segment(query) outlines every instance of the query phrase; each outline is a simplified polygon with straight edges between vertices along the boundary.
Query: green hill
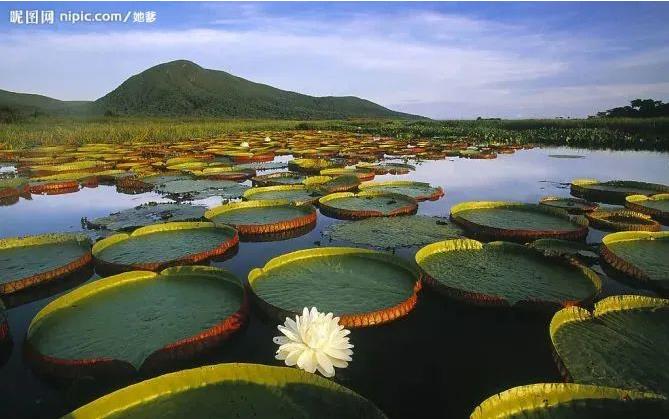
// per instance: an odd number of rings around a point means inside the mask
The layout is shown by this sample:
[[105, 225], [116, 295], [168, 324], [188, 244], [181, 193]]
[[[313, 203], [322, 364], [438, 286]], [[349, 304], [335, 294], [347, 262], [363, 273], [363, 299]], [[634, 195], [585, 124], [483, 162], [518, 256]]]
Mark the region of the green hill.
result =
[[30, 110], [50, 114], [106, 114], [136, 116], [196, 116], [238, 118], [307, 119], [378, 118], [402, 118], [413, 119], [422, 117], [393, 111], [369, 101], [355, 97], [315, 97], [278, 89], [267, 85], [252, 82], [222, 71], [205, 69], [190, 61], [178, 60], [155, 66], [129, 78], [117, 88], [94, 102], [65, 102], [43, 96], [31, 95], [0, 91], [0, 107], [7, 107], [25, 112]]

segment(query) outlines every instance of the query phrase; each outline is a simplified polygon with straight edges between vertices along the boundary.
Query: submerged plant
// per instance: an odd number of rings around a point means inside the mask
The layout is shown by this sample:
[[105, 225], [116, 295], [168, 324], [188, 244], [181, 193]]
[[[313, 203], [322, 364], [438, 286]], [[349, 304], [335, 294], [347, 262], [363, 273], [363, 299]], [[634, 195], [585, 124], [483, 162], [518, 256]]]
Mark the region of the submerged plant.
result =
[[287, 366], [295, 366], [311, 373], [319, 372], [326, 377], [332, 377], [336, 374], [334, 368], [346, 368], [351, 359], [353, 345], [349, 343], [349, 331], [339, 324], [339, 317], [333, 317], [332, 313], [321, 313], [313, 306], [310, 311], [306, 306], [301, 316], [296, 315], [294, 320], [287, 317], [284, 325], [279, 325], [278, 330], [284, 335], [273, 338], [275, 344], [280, 345], [276, 354], [276, 359], [284, 361]]

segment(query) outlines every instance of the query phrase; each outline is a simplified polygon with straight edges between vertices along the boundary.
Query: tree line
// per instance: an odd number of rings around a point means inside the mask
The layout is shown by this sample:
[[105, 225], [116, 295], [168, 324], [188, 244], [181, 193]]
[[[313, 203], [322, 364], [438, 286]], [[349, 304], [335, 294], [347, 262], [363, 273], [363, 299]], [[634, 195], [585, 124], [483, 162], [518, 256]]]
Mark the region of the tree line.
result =
[[648, 99], [635, 99], [630, 102], [630, 105], [622, 107], [618, 107], [597, 113], [596, 117], [640, 117], [654, 117], [669, 116], [669, 103], [664, 103], [660, 100]]

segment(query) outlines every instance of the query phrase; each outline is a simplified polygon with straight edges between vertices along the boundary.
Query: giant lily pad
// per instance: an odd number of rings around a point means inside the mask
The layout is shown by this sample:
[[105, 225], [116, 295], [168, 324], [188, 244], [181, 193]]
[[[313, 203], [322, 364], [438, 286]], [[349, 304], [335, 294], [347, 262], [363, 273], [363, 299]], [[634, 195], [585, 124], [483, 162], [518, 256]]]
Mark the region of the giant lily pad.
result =
[[239, 329], [246, 320], [247, 310], [243, 289], [238, 279], [227, 271], [211, 267], [196, 266], [168, 268], [159, 274], [147, 271], [128, 272], [89, 283], [52, 301], [33, 318], [27, 333], [29, 358], [37, 367], [53, 373], [69, 376], [112, 369], [123, 371], [155, 368], [165, 361], [194, 356], [205, 348], [214, 346]]
[[603, 210], [590, 212], [585, 215], [592, 227], [603, 230], [624, 231], [658, 231], [662, 228], [659, 223], [655, 221], [649, 216], [638, 212], [626, 210], [617, 210], [607, 211]]
[[251, 201], [230, 203], [210, 209], [205, 213], [205, 217], [217, 224], [223, 224], [232, 226], [244, 236], [249, 235], [257, 235], [274, 233], [301, 228], [310, 225], [315, 225], [317, 216], [315, 208], [310, 205], [296, 205], [286, 200], [257, 200]]
[[188, 417], [203, 418], [267, 418], [286, 419], [315, 417], [327, 419], [382, 419], [386, 416], [367, 399], [334, 382], [298, 369], [254, 364], [239, 364], [231, 363], [205, 366], [164, 375], [138, 383], [102, 397], [76, 410], [66, 417], [74, 419], [123, 418], [151, 418], [174, 419]]
[[513, 388], [492, 396], [476, 407], [469, 419], [499, 419], [582, 418], [608, 418], [612, 419], [643, 418], [649, 419], [656, 418], [659, 413], [669, 411], [669, 403], [665, 396], [653, 393], [607, 387], [568, 383], [544, 383], [521, 386]]
[[329, 169], [324, 169], [320, 171], [320, 176], [328, 176], [335, 177], [345, 175], [353, 175], [357, 177], [361, 182], [370, 181], [375, 177], [375, 173], [371, 170], [367, 170], [351, 168], [333, 168]]
[[296, 204], [315, 204], [322, 195], [317, 192], [302, 185], [279, 185], [275, 186], [259, 187], [250, 188], [244, 192], [243, 199], [248, 200], [287, 200]]
[[669, 353], [666, 349], [669, 345], [669, 300], [635, 295], [609, 297], [596, 303], [593, 313], [578, 307], [568, 307], [555, 314], [550, 325], [550, 336], [564, 375], [577, 383], [607, 386], [660, 393], [665, 395], [669, 394]]
[[669, 194], [659, 194], [648, 197], [644, 195], [631, 195], [626, 197], [625, 206], [631, 210], [640, 212], [651, 216], [655, 219], [664, 224], [669, 226]]
[[474, 201], [459, 203], [451, 208], [451, 218], [468, 231], [485, 239], [517, 241], [525, 242], [541, 238], [555, 238], [573, 240], [585, 239], [588, 232], [588, 224], [585, 218], [577, 216], [573, 217], [568, 215], [565, 211], [534, 204], [498, 201]]
[[432, 200], [436, 200], [443, 196], [444, 193], [441, 187], [434, 187], [427, 183], [411, 181], [401, 181], [389, 181], [367, 182], [362, 183], [358, 188], [362, 191], [374, 191], [386, 193], [395, 193], [409, 196], [419, 201]]
[[338, 164], [330, 160], [322, 159], [298, 158], [288, 162], [288, 168], [292, 171], [303, 173], [314, 174], [319, 174], [321, 170], [336, 167]]
[[557, 239], [539, 239], [529, 244], [530, 247], [543, 253], [544, 255], [554, 257], [574, 257], [580, 260], [588, 262], [594, 262], [598, 257], [593, 248], [583, 243], [572, 241]]
[[455, 239], [431, 244], [418, 251], [415, 258], [420, 267], [427, 273], [426, 282], [437, 290], [451, 297], [480, 305], [504, 306], [525, 305], [550, 308], [590, 301], [599, 291], [602, 285], [599, 277], [591, 270], [575, 263], [549, 258], [522, 245], [506, 242], [494, 242], [487, 244], [468, 239]]
[[155, 189], [158, 192], [166, 195], [177, 200], [197, 200], [215, 196], [219, 196], [225, 199], [231, 199], [240, 198], [244, 191], [249, 188], [234, 181], [224, 180], [212, 180], [204, 179], [192, 180], [174, 180], [158, 184]]
[[382, 193], [371, 191], [364, 191], [358, 194], [348, 192], [334, 193], [319, 199], [319, 205], [322, 213], [335, 218], [354, 219], [374, 217], [386, 217], [413, 214], [417, 211], [418, 205], [414, 199], [405, 195]]
[[264, 311], [282, 321], [286, 317], [300, 312], [305, 307], [315, 307], [324, 312], [332, 312], [341, 318], [340, 323], [348, 327], [364, 327], [391, 321], [407, 314], [415, 306], [420, 285], [420, 275], [413, 267], [401, 259], [386, 253], [363, 249], [339, 247], [327, 247], [296, 251], [272, 259], [262, 268], [253, 269], [249, 274], [249, 285]]
[[599, 205], [586, 200], [577, 198], [561, 197], [548, 196], [542, 198], [539, 203], [546, 206], [557, 208], [564, 210], [571, 214], [581, 214], [598, 209]]
[[86, 265], [91, 261], [91, 242], [87, 236], [80, 234], [45, 234], [43, 235], [0, 239], [0, 294], [9, 294], [34, 285], [61, 278]]
[[110, 271], [137, 270], [159, 270], [169, 266], [180, 264], [197, 263], [214, 256], [221, 255], [238, 243], [238, 236], [236, 231], [230, 227], [224, 226], [216, 226], [212, 223], [206, 222], [170, 222], [172, 223], [156, 224], [137, 229], [130, 234], [122, 233], [116, 234], [99, 241], [94, 245], [92, 251], [98, 267]]
[[203, 218], [206, 207], [183, 204], [167, 203], [158, 203], [152, 202], [129, 209], [114, 213], [108, 216], [85, 221], [89, 228], [100, 229], [105, 229], [114, 231], [127, 230], [145, 226], [158, 222], [177, 221], [195, 221]]
[[411, 171], [415, 170], [415, 166], [407, 164], [399, 163], [380, 163], [376, 164], [366, 163], [360, 163], [355, 166], [362, 169], [366, 169], [373, 170], [377, 175], [390, 174], [398, 175], [401, 174], [406, 174]]
[[412, 216], [385, 218], [370, 218], [352, 222], [335, 223], [323, 233], [333, 240], [383, 248], [393, 248], [419, 246], [442, 240], [463, 237], [463, 230], [447, 220], [435, 217], [416, 215]]
[[345, 174], [332, 177], [330, 176], [312, 176], [305, 179], [303, 183], [306, 187], [315, 191], [323, 195], [339, 192], [348, 192], [357, 189], [360, 184], [360, 180], [357, 176], [349, 174]]
[[601, 255], [602, 261], [617, 272], [658, 289], [665, 293], [669, 292], [669, 242], [669, 231], [655, 232], [640, 232], [619, 232], [606, 235], [602, 240]]
[[648, 196], [660, 193], [665, 193], [669, 192], [669, 186], [665, 185], [644, 182], [617, 180], [603, 182], [593, 179], [574, 179], [571, 184], [571, 194], [575, 196], [594, 201], [612, 204], [624, 204], [627, 196], [638, 194]]
[[292, 172], [277, 172], [271, 174], [255, 176], [251, 180], [253, 186], [266, 186], [289, 185], [301, 184], [307, 176]]

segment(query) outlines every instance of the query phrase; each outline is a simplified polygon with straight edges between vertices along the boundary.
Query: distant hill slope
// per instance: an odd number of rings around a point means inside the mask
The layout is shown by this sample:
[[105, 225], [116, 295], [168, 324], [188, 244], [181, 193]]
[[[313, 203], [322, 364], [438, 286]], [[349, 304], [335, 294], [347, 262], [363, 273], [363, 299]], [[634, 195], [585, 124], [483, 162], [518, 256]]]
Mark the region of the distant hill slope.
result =
[[129, 78], [113, 91], [93, 102], [65, 102], [43, 96], [0, 91], [0, 107], [18, 108], [24, 113], [26, 109], [33, 109], [43, 113], [58, 114], [68, 113], [155, 116], [199, 116], [241, 118], [303, 119], [339, 119], [356, 117], [365, 118], [396, 118], [417, 119], [422, 117], [393, 111], [372, 102], [355, 97], [315, 97], [278, 89], [267, 85], [252, 82], [222, 71], [205, 69], [190, 61], [178, 60], [155, 66]]

